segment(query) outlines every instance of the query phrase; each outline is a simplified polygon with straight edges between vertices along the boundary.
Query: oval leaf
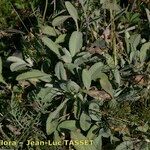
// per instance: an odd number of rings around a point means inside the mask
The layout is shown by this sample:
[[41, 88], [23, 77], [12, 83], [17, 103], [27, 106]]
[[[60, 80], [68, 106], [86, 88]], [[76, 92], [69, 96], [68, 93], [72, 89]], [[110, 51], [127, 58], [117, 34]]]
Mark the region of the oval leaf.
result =
[[101, 76], [97, 76], [99, 75], [99, 71], [100, 73], [104, 65], [102, 62], [97, 62], [99, 63], [96, 63], [90, 67], [92, 68], [89, 69], [89, 71], [91, 75], [91, 79], [94, 80], [95, 80]]
[[77, 31], [74, 31], [71, 36], [69, 42], [69, 50], [71, 54], [72, 58], [77, 52], [79, 52], [82, 47], [83, 41], [82, 37], [82, 33]]
[[67, 76], [66, 71], [62, 62], [58, 62], [55, 67], [55, 74], [59, 80], [67, 80]]
[[38, 79], [42, 77], [47, 76], [47, 74], [43, 72], [42, 72], [39, 70], [34, 70], [33, 68], [33, 70], [23, 73], [17, 76], [16, 80], [20, 81], [21, 80], [26, 80], [35, 78]]
[[76, 23], [77, 21], [78, 17], [79, 19], [78, 14], [76, 9], [68, 0], [67, 2], [66, 0], [65, 5], [68, 11], [71, 16], [75, 21]]
[[59, 130], [64, 129], [71, 130], [71, 131], [76, 129], [76, 121], [74, 120], [68, 120], [61, 122], [58, 126], [58, 130], [61, 131]]
[[80, 117], [80, 125], [82, 129], [82, 130], [86, 131], [90, 128], [91, 124], [91, 118], [84, 112], [83, 111]]
[[24, 69], [26, 68], [27, 64], [23, 62], [24, 63], [20, 62], [14, 62], [16, 63], [12, 63], [10, 66], [10, 69], [12, 72]]
[[75, 82], [70, 80], [70, 81], [67, 82], [67, 89], [69, 92], [78, 93], [80, 88], [80, 86]]
[[42, 33], [50, 36], [56, 36], [57, 35], [55, 29], [53, 27], [49, 26], [45, 25], [47, 26], [42, 26], [41, 31], [42, 29]]
[[45, 45], [57, 55], [60, 56], [60, 52], [59, 51], [60, 46], [47, 37], [45, 36], [41, 38], [43, 39], [42, 40]]
[[71, 16], [60, 16], [56, 17], [52, 22], [53, 27], [54, 26], [58, 26], [64, 23], [64, 21], [65, 21]]
[[89, 114], [92, 120], [96, 121], [100, 121], [102, 116], [100, 110], [100, 106], [96, 103], [92, 102], [89, 106]]
[[58, 43], [63, 43], [65, 40], [66, 34], [61, 34], [55, 41], [55, 43], [60, 44]]
[[105, 73], [101, 73], [100, 82], [102, 89], [103, 89], [109, 94], [113, 97], [113, 89], [111, 84], [109, 80], [108, 79], [107, 75]]
[[83, 83], [87, 90], [89, 90], [89, 89], [91, 85], [91, 77], [90, 73], [87, 69], [83, 69], [82, 74], [82, 79]]
[[93, 139], [97, 137], [97, 133], [99, 129], [98, 125], [93, 125], [88, 132], [86, 137], [89, 139]]
[[11, 56], [7, 58], [7, 61], [13, 62], [26, 63], [25, 61], [18, 57], [14, 56]]
[[[46, 131], [48, 135], [52, 134], [57, 126], [57, 120], [59, 118], [57, 118], [60, 111], [65, 105], [68, 100], [67, 98], [66, 100], [59, 105], [55, 111], [50, 113], [48, 118], [46, 122]], [[56, 124], [54, 124], [55, 122]]]
[[146, 59], [147, 54], [147, 50], [149, 50], [150, 48], [150, 42], [146, 42], [148, 43], [143, 44], [140, 50], [140, 60], [142, 64]]
[[65, 48], [61, 50], [64, 52], [64, 55], [61, 57], [64, 62], [67, 63], [71, 63], [72, 61], [72, 57], [69, 51]]

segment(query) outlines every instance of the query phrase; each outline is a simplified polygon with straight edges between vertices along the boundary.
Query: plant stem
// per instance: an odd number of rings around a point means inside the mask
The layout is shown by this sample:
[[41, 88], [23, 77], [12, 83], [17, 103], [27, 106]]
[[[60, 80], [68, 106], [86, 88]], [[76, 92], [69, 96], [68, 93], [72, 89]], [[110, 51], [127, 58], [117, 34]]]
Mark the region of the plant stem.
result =
[[46, 14], [48, 4], [48, 0], [46, 0], [45, 5], [45, 7], [43, 15], [43, 22], [44, 22]]
[[79, 28], [78, 23], [79, 22], [75, 21], [77, 31], [79, 31]]

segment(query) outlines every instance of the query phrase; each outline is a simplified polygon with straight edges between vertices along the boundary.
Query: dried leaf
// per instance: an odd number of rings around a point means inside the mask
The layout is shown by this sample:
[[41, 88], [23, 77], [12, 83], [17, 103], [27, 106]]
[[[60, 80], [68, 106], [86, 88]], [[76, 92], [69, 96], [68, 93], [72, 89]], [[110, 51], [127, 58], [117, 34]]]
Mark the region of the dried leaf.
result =
[[112, 99], [111, 98], [111, 96], [106, 92], [102, 90], [98, 90], [97, 89], [93, 90], [89, 90], [87, 93], [87, 94], [95, 99], [100, 100], [104, 100], [104, 101]]

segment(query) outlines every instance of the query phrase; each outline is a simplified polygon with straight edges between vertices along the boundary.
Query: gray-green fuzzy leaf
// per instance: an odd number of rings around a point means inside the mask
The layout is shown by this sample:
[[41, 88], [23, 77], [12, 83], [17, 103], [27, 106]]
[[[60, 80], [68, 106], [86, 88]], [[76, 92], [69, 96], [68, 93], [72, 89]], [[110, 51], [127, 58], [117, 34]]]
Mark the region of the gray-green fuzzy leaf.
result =
[[134, 148], [133, 143], [132, 141], [125, 141], [123, 142], [117, 146], [115, 150], [129, 150], [127, 149], [132, 150]]
[[[57, 120], [57, 118], [61, 109], [63, 108], [68, 100], [67, 98], [66, 100], [61, 103], [56, 109], [55, 111], [50, 113], [48, 118], [46, 122], [46, 133], [49, 135], [53, 133], [54, 131], [53, 129], [52, 131], [52, 126], [54, 129], [53, 124], [54, 126], [53, 121]], [[57, 125], [58, 124], [55, 124], [55, 128]]]
[[90, 116], [92, 120], [96, 121], [100, 121], [102, 116], [100, 110], [100, 106], [96, 103], [92, 102], [89, 106], [89, 116]]
[[100, 82], [102, 89], [103, 89], [109, 94], [113, 97], [113, 88], [109, 80], [108, 81], [108, 77], [105, 73], [101, 73]]
[[74, 31], [71, 35], [69, 42], [69, 50], [70, 52], [72, 57], [78, 52], [79, 52], [82, 47], [83, 42], [82, 33], [77, 31]]
[[104, 65], [102, 62], [97, 62], [99, 63], [96, 63], [90, 67], [92, 68], [89, 69], [89, 71], [91, 75], [91, 79], [94, 80], [100, 77], [98, 75], [97, 77], [97, 72], [101, 72], [102, 69]]
[[42, 77], [47, 76], [47, 74], [39, 70], [37, 70], [33, 69], [33, 70], [23, 73], [17, 76], [16, 80], [20, 81], [21, 80], [25, 80], [34, 79], [32, 78], [36, 79], [40, 79]]
[[27, 63], [21, 62], [15, 62], [10, 65], [10, 69], [12, 72], [20, 70], [25, 69], [27, 65]]
[[143, 44], [140, 50], [140, 60], [142, 64], [146, 59], [147, 54], [147, 50], [150, 50], [150, 42], [146, 42], [148, 43]]
[[76, 129], [76, 121], [74, 120], [66, 120], [62, 122], [58, 125], [58, 130], [61, 131], [59, 130], [64, 129], [71, 130], [71, 131]]
[[60, 54], [59, 50], [60, 46], [56, 43], [52, 41], [52, 40], [45, 36], [41, 38], [43, 39], [42, 40], [45, 45], [52, 51], [57, 55], [60, 56]]
[[91, 124], [91, 118], [88, 116], [90, 115], [88, 115], [84, 112], [83, 111], [80, 117], [80, 125], [82, 130], [86, 131], [90, 128]]
[[71, 16], [60, 16], [56, 17], [52, 22], [53, 27], [54, 26], [58, 26], [64, 23], [64, 21], [65, 21]]
[[76, 20], [80, 17], [78, 17], [78, 13], [75, 7], [68, 1], [67, 2], [66, 0], [65, 5], [68, 11], [71, 16], [75, 21], [76, 22], [78, 21]]
[[7, 61], [13, 62], [26, 63], [24, 60], [18, 57], [14, 56], [11, 56], [7, 58]]
[[91, 85], [91, 76], [90, 72], [86, 69], [83, 69], [82, 74], [82, 79], [83, 83], [87, 90], [89, 90], [89, 89]]
[[61, 50], [64, 52], [64, 55], [61, 57], [64, 62], [67, 63], [71, 63], [72, 61], [72, 57], [69, 51], [65, 48]]
[[55, 74], [59, 80], [67, 80], [67, 76], [66, 71], [62, 62], [58, 62], [55, 67]]
[[58, 43], [63, 43], [65, 40], [66, 34], [63, 34], [59, 35], [59, 36], [55, 41], [55, 43], [60, 44]]
[[42, 26], [41, 31], [42, 29], [42, 33], [50, 36], [56, 36], [57, 35], [55, 29], [53, 27], [46, 25], [47, 26]]
[[69, 92], [78, 93], [80, 88], [80, 86], [76, 83], [73, 81], [68, 81], [67, 86], [67, 88]]

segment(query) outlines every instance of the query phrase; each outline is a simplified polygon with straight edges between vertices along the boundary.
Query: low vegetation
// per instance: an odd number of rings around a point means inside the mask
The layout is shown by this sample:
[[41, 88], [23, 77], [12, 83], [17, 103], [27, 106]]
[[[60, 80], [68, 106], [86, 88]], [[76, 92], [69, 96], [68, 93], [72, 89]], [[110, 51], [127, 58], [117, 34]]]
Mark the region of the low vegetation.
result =
[[[0, 3], [0, 148], [12, 148], [26, 150], [60, 150], [128, 150], [149, 150], [150, 148], [150, 77], [150, 27], [150, 3], [146, 0], [131, 0], [127, 3], [116, 0], [76, 0], [68, 1], [62, 0], [58, 1], [54, 0], [53, 1], [47, 0], [43, 1], [35, 0], [31, 1], [27, 0], [1, 0]], [[51, 145], [38, 143], [41, 141], [51, 143]], [[81, 141], [88, 141], [87, 145]], [[56, 144], [60, 142], [65, 144]]]

